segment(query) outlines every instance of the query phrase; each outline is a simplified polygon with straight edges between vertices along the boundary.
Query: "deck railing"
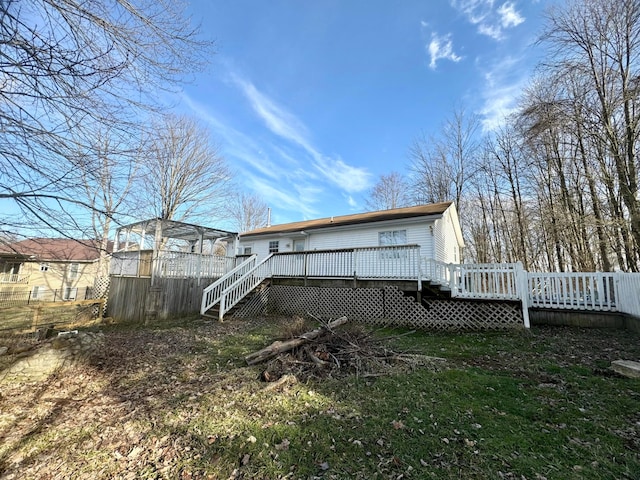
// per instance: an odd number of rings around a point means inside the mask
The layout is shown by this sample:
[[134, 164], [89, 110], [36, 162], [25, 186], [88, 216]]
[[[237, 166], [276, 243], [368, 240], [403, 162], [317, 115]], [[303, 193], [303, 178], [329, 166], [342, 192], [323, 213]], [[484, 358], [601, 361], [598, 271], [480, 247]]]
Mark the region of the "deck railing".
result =
[[528, 272], [530, 306], [535, 307], [561, 309], [571, 309], [601, 311], [617, 311], [617, 301], [615, 273], [581, 272], [543, 273]]
[[325, 251], [287, 252], [272, 254], [259, 263], [254, 260], [241, 265], [204, 290], [201, 308], [201, 315], [219, 303], [219, 319], [243, 298], [267, 278], [276, 277], [335, 278], [379, 279], [383, 278], [416, 280], [420, 290], [421, 284], [419, 246], [415, 245], [360, 248]]
[[238, 261], [238, 257], [227, 257], [223, 256], [184, 252], [166, 251], [161, 251], [154, 262], [152, 250], [144, 250], [140, 251], [122, 251], [113, 253], [110, 266], [110, 274], [118, 276], [130, 276], [145, 277], [152, 276], [152, 271], [155, 276], [167, 278], [211, 278], [220, 277], [234, 268]]
[[422, 271], [423, 279], [432, 283], [446, 287], [450, 290], [452, 297], [475, 299], [492, 299], [517, 300], [521, 298], [521, 290], [518, 273], [521, 269], [521, 265], [516, 263], [498, 264], [449, 264], [426, 258], [422, 258]]
[[156, 261], [156, 274], [161, 277], [168, 278], [187, 278], [210, 277], [221, 277], [227, 272], [233, 269], [235, 265], [235, 257], [229, 257], [217, 255], [209, 255], [196, 253], [165, 251], [160, 253]]
[[373, 247], [331, 250], [292, 252], [286, 252], [274, 254], [270, 261], [270, 266], [273, 276], [280, 277], [337, 278], [380, 279], [378, 278], [415, 280], [419, 279], [420, 259], [418, 245], [402, 245], [400, 246]]
[[424, 280], [450, 290], [452, 297], [465, 299], [522, 301], [524, 324], [528, 327], [528, 311], [529, 307], [622, 312], [640, 316], [640, 273], [575, 273], [548, 273], [526, 272], [521, 263], [465, 264], [448, 264], [419, 256], [419, 246], [415, 245], [375, 247], [334, 250], [276, 253], [268, 257], [260, 263], [254, 261], [246, 264], [207, 289], [216, 289], [215, 293], [203, 295], [202, 313], [220, 301], [220, 317], [265, 279], [272, 277], [335, 278], [406, 280], [417, 281], [419, 291]]
[[4, 273], [0, 275], [0, 283], [10, 283], [15, 284], [24, 283], [24, 284], [28, 283], [29, 275], [21, 274], [14, 274]]
[[230, 285], [221, 293], [219, 309], [219, 319], [222, 320], [225, 313], [239, 303], [245, 296], [256, 288], [265, 280], [273, 276], [272, 269], [271, 271], [273, 255], [270, 255], [260, 262], [256, 263], [254, 267], [249, 270]]
[[231, 270], [215, 282], [204, 289], [201, 305], [201, 314], [205, 314], [207, 310], [208, 310], [220, 302], [223, 296], [224, 291], [240, 279], [248, 274], [255, 266], [257, 262], [257, 255], [253, 255], [248, 257], [236, 267]]

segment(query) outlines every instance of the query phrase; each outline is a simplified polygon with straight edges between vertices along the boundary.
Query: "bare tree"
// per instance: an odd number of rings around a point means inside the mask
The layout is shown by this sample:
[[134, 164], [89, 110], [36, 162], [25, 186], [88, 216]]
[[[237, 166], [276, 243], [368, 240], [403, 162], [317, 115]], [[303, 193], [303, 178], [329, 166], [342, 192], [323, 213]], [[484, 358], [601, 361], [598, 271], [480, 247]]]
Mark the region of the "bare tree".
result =
[[478, 154], [480, 121], [477, 116], [467, 113], [463, 108], [456, 108], [450, 118], [446, 119], [440, 131], [436, 136], [428, 137], [423, 134], [416, 139], [410, 148], [409, 155], [412, 165], [411, 184], [414, 202], [419, 203], [453, 200], [461, 213], [464, 209], [464, 195], [469, 183], [475, 172], [476, 158]]
[[[184, 13], [184, 5], [172, 0], [140, 0], [131, 2], [116, 0], [3, 0], [0, 7], [0, 200], [12, 202], [10, 210], [18, 209], [29, 222], [41, 224], [64, 231], [75, 228], [76, 211], [94, 207], [75, 195], [80, 172], [90, 170], [95, 155], [78, 154], [91, 148], [91, 143], [77, 144], [82, 139], [90, 139], [88, 135], [77, 135], [78, 131], [106, 128], [137, 136], [149, 110], [157, 107], [157, 90], [171, 88], [185, 74], [204, 64], [210, 45], [197, 39], [197, 33]], [[18, 228], [26, 225], [12, 225], [12, 216], [1, 216], [0, 224]]]
[[640, 194], [639, 196], [637, 145], [640, 133], [640, 3], [634, 0], [573, 0], [562, 6], [550, 10], [542, 41], [549, 49], [550, 57], [545, 67], [555, 76], [580, 75], [581, 94], [587, 101], [581, 101], [584, 126], [589, 134], [599, 138], [606, 146], [606, 155], [611, 159], [616, 185], [623, 203], [623, 213], [628, 219], [631, 244], [626, 245], [628, 269], [636, 270], [640, 267], [636, 253], [640, 245]]
[[230, 170], [217, 148], [210, 140], [210, 132], [191, 118], [185, 116], [167, 115], [154, 127], [155, 133], [150, 139], [145, 152], [139, 160], [140, 173], [135, 192], [140, 209], [148, 215], [171, 220], [194, 220], [205, 216], [209, 218], [224, 218], [227, 211], [226, 204], [230, 197], [232, 176]]
[[408, 192], [408, 184], [399, 172], [393, 172], [386, 175], [384, 174], [380, 176], [377, 182], [371, 189], [365, 203], [365, 207], [369, 210], [373, 211], [378, 210], [384, 210], [405, 207], [410, 204], [410, 198]]
[[119, 223], [130, 214], [135, 207], [130, 204], [131, 196], [131, 190], [137, 174], [137, 166], [136, 162], [141, 144], [133, 139], [121, 137], [117, 131], [107, 130], [93, 132], [93, 139], [89, 141], [89, 148], [81, 154], [92, 158], [80, 164], [79, 173], [82, 182], [78, 185], [79, 196], [84, 199], [91, 208], [91, 227], [85, 236], [96, 240], [100, 247], [100, 254], [98, 269], [100, 275], [107, 275], [108, 259], [107, 260], [109, 236], [113, 222]]
[[228, 213], [233, 222], [234, 226], [238, 232], [245, 232], [266, 226], [268, 221], [268, 205], [258, 196], [254, 194], [240, 193], [236, 193], [232, 198], [228, 205]]
[[429, 139], [424, 133], [415, 139], [409, 150], [411, 165], [410, 187], [413, 202], [418, 204], [427, 203], [436, 203], [451, 200], [453, 196], [450, 167], [447, 161], [446, 155], [435, 139]]

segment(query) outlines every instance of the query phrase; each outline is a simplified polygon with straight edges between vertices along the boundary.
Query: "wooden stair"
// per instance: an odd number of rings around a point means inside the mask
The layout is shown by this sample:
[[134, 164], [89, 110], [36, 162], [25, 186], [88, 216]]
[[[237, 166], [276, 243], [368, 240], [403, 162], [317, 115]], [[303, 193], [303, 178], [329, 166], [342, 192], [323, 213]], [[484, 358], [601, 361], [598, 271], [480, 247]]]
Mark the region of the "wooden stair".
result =
[[[225, 316], [233, 316], [235, 312], [239, 310], [251, 300], [256, 294], [262, 292], [271, 285], [270, 279], [265, 279], [265, 280], [239, 301], [236, 305], [226, 312]], [[201, 314], [201, 317], [208, 319], [212, 319], [219, 320], [219, 304], [216, 304], [204, 314]]]

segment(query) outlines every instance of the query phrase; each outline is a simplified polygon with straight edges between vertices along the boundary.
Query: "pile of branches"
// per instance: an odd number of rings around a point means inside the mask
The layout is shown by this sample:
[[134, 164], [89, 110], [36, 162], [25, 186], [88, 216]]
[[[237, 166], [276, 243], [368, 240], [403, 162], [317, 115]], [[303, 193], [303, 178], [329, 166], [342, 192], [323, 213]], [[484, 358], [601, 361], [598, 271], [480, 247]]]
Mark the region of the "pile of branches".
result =
[[[248, 365], [266, 364], [259, 377], [265, 382], [276, 382], [289, 379], [305, 381], [314, 378], [340, 378], [353, 375], [360, 377], [374, 377], [396, 372], [409, 370], [418, 367], [440, 368], [445, 359], [425, 355], [395, 352], [387, 347], [388, 340], [400, 336], [382, 337], [374, 330], [369, 330], [360, 325], [347, 325], [348, 319], [344, 317], [331, 321], [325, 321], [312, 317], [321, 325], [317, 328], [287, 340], [280, 340], [261, 350], [245, 357]], [[412, 334], [412, 330], [399, 335]]]

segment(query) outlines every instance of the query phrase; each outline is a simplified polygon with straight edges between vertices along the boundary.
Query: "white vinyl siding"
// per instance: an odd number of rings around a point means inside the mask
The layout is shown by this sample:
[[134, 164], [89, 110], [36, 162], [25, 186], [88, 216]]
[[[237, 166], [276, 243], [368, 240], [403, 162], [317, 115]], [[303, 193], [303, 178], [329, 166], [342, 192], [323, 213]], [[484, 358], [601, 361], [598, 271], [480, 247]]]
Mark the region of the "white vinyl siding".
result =
[[[420, 245], [420, 253], [421, 257], [433, 258], [434, 254], [433, 237], [431, 233], [432, 220], [423, 222], [404, 225], [399, 222], [394, 225], [387, 224], [381, 225], [370, 224], [358, 226], [354, 228], [335, 231], [309, 231], [306, 240], [306, 251], [321, 250], [334, 250], [348, 248], [379, 247], [379, 233], [385, 231], [391, 231], [406, 230], [406, 244], [415, 244]], [[251, 252], [257, 254], [259, 259], [265, 258], [269, 253], [269, 244], [273, 239], [266, 238], [262, 239], [253, 237], [250, 242], [253, 247]], [[279, 237], [279, 252], [293, 251], [294, 240], [286, 237]], [[241, 242], [240, 247], [241, 253], [244, 246], [250, 243]]]
[[458, 244], [456, 238], [453, 222], [449, 211], [446, 211], [443, 216], [442, 219], [436, 220], [434, 228], [434, 239], [436, 247], [435, 255], [435, 259], [447, 263], [459, 263], [459, 252], [457, 252]]
[[[448, 262], [460, 261], [459, 251], [454, 256], [454, 248], [458, 248], [454, 218], [451, 213], [451, 208], [444, 212], [442, 219], [399, 219], [391, 221], [377, 222], [341, 227], [329, 227], [318, 230], [306, 230], [305, 241], [305, 251], [324, 250], [334, 250], [352, 248], [378, 247], [380, 243], [380, 232], [397, 231], [406, 231], [406, 245], [420, 245], [420, 257], [435, 259]], [[297, 241], [301, 240], [301, 235], [298, 231], [290, 234], [277, 234], [261, 237], [247, 237], [246, 242], [240, 241], [240, 252], [245, 245], [253, 245], [252, 252], [262, 259], [269, 255], [269, 241], [279, 240], [279, 252], [292, 252]]]
[[428, 222], [405, 225], [392, 226], [388, 225], [380, 226], [370, 225], [353, 230], [334, 232], [313, 232], [309, 237], [309, 243], [308, 250], [328, 250], [344, 248], [357, 248], [379, 246], [379, 233], [383, 231], [406, 230], [406, 244], [416, 244], [421, 246], [420, 252], [421, 256], [433, 257], [433, 248], [432, 237], [429, 232], [429, 226], [434, 222], [430, 221]]

